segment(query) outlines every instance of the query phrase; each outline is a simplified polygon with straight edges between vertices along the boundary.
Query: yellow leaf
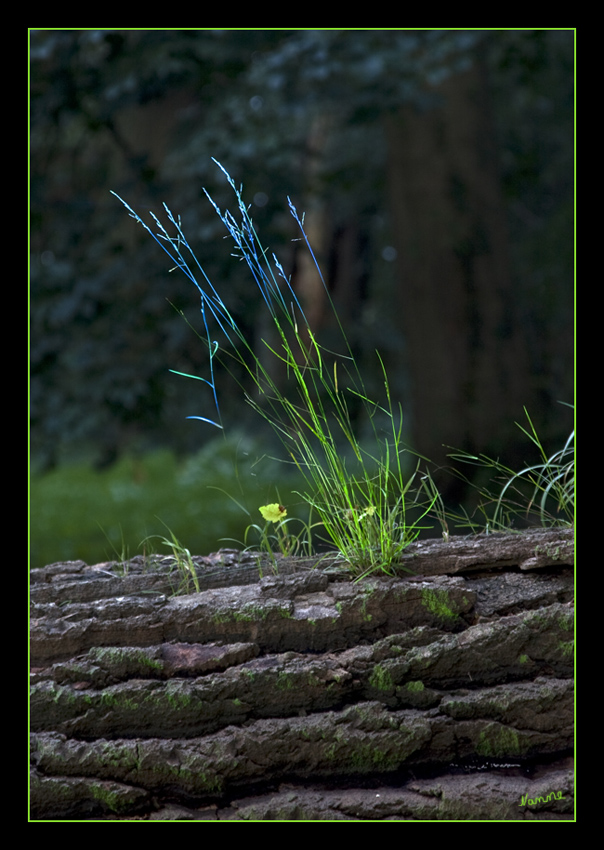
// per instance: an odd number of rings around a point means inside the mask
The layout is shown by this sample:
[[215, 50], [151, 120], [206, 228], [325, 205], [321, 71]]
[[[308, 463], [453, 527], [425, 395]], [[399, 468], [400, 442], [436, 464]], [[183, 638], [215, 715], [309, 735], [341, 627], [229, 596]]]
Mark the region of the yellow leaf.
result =
[[259, 508], [260, 511], [265, 520], [272, 522], [278, 522], [287, 516], [287, 511], [284, 506], [277, 504], [270, 504]]

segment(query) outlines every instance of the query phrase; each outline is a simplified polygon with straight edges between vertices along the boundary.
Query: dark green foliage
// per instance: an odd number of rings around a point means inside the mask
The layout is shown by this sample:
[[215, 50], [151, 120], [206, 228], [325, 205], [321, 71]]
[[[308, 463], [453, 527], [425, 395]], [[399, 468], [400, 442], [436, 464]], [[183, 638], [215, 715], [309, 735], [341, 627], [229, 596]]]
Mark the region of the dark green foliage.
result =
[[[207, 388], [170, 374], [169, 368], [199, 375], [207, 356], [177, 310], [201, 331], [198, 300], [186, 279], [168, 272], [161, 252], [124, 214], [111, 188], [139, 209], [159, 211], [163, 200], [178, 215], [208, 274], [232, 300], [229, 305], [257, 351], [264, 332], [256, 292], [242, 266], [231, 260], [221, 224], [201, 192], [205, 186], [222, 209], [230, 203], [230, 190], [210, 159], [214, 155], [244, 186], [258, 230], [288, 271], [297, 272], [296, 231], [287, 214], [286, 196], [291, 195], [301, 212], [321, 198], [328, 232], [319, 258], [370, 393], [382, 382], [373, 351], [379, 347], [410, 422], [413, 406], [403, 355], [404, 343], [392, 296], [401, 283], [387, 249], [398, 245], [388, 206], [389, 155], [383, 121], [406, 103], [427, 111], [441, 108], [437, 85], [483, 55], [488, 68], [503, 184], [508, 205], [513, 269], [531, 361], [517, 366], [530, 372], [532, 397], [523, 398], [547, 444], [559, 444], [567, 425], [558, 428], [554, 402], [572, 397], [572, 115], [574, 34], [571, 30], [467, 31], [325, 30], [36, 30], [31, 32], [31, 391], [32, 447], [35, 462], [48, 468], [77, 453], [104, 467], [127, 452], [141, 453], [160, 445], [182, 454], [194, 451], [212, 436], [205, 425], [184, 418], [205, 405]], [[226, 376], [217, 378], [226, 428], [247, 423], [239, 387]], [[481, 450], [494, 452], [489, 435], [476, 435]], [[319, 139], [312, 129], [327, 115], [327, 128]], [[456, 414], [446, 411], [441, 443], [450, 442], [446, 419]], [[509, 410], [510, 423], [521, 411]]]

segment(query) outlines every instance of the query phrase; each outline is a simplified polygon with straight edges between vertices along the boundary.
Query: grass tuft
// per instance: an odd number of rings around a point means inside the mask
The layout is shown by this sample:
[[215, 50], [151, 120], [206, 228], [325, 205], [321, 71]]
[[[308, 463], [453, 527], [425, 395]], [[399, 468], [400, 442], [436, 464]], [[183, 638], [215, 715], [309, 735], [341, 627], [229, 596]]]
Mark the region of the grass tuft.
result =
[[[446, 510], [429, 473], [423, 474], [421, 483], [425, 493], [430, 497], [435, 496], [434, 512], [443, 530], [443, 537], [448, 540], [449, 528], [448, 521], [454, 522], [457, 528], [469, 528], [472, 532], [509, 531], [519, 521], [531, 526], [538, 525], [545, 528], [573, 525], [575, 510], [575, 488], [574, 429], [570, 434], [562, 448], [548, 457], [528, 412], [525, 407], [528, 429], [517, 423], [519, 428], [538, 450], [539, 462], [527, 465], [517, 473], [502, 463], [483, 454], [475, 455], [457, 450], [448, 456], [452, 459], [483, 468], [495, 473], [488, 485], [478, 488], [478, 505], [471, 517], [466, 511], [459, 513]], [[471, 485], [471, 481], [459, 471], [455, 471], [456, 475]], [[573, 405], [563, 404], [574, 409]]]
[[[364, 576], [378, 569], [388, 572], [404, 548], [419, 535], [421, 520], [431, 508], [430, 501], [420, 519], [408, 520], [406, 505], [413, 474], [408, 477], [403, 457], [407, 450], [402, 441], [402, 410], [392, 404], [387, 374], [380, 358], [385, 396], [383, 403], [370, 399], [343, 329], [334, 309], [334, 315], [341, 333], [344, 355], [329, 351], [319, 343], [290, 282], [276, 256], [262, 246], [241, 193], [226, 170], [217, 162], [232, 188], [237, 202], [237, 216], [223, 211], [207, 196], [234, 242], [234, 255], [245, 261], [271, 319], [277, 342], [262, 341], [264, 357], [259, 357], [243, 334], [224, 300], [207, 277], [181, 229], [180, 222], [164, 203], [169, 226], [175, 230], [172, 237], [154, 214], [155, 232], [117, 195], [131, 216], [147, 230], [175, 264], [195, 285], [200, 295], [204, 342], [208, 352], [208, 376], [183, 375], [203, 382], [211, 389], [214, 412], [189, 417], [223, 429], [215, 380], [214, 361], [219, 360], [227, 366], [233, 358], [245, 371], [255, 387], [254, 396], [244, 390], [246, 401], [271, 427], [280, 440], [290, 461], [300, 472], [306, 485], [299, 495], [317, 515], [329, 543], [337, 549], [355, 575]], [[368, 451], [360, 444], [350, 413], [351, 401], [361, 404], [372, 429], [373, 449]], [[288, 197], [289, 209], [313, 260], [329, 305], [334, 306], [304, 230], [304, 221]], [[291, 386], [295, 388], [293, 397], [285, 396], [274, 379], [266, 358], [285, 369]], [[275, 536], [278, 546], [289, 545], [282, 525]], [[379, 413], [388, 422], [386, 430], [377, 424]], [[266, 543], [266, 529], [259, 532]]]
[[163, 523], [168, 531], [169, 537], [158, 535], [150, 535], [141, 542], [141, 545], [147, 544], [149, 540], [158, 539], [160, 544], [168, 548], [172, 551], [172, 555], [162, 560], [170, 559], [175, 565], [180, 577], [180, 582], [178, 587], [175, 591], [175, 595], [188, 594], [194, 592], [200, 592], [200, 585], [197, 571], [190, 552], [180, 541], [171, 529]]

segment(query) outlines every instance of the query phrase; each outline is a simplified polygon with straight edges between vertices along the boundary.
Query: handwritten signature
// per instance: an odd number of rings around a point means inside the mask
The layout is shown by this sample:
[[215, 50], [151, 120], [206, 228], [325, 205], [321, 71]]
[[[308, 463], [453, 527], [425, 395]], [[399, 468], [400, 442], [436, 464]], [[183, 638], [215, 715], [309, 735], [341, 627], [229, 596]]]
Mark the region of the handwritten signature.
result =
[[523, 795], [521, 798], [521, 802], [518, 806], [523, 806], [527, 805], [531, 806], [556, 800], [567, 799], [563, 796], [561, 790], [556, 792], [551, 792], [545, 797], [540, 796], [533, 798], [528, 797], [528, 795]]

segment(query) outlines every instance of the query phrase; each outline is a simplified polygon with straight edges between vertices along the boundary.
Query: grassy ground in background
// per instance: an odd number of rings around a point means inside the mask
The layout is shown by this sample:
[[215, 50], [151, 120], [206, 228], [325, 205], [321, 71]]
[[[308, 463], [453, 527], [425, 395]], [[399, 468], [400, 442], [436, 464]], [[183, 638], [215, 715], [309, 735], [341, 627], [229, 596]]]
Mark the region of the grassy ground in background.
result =
[[[300, 479], [291, 474], [287, 466], [264, 457], [251, 440], [241, 437], [226, 441], [220, 436], [191, 457], [179, 462], [170, 451], [157, 451], [137, 458], [127, 457], [103, 472], [96, 472], [86, 464], [66, 465], [46, 474], [31, 477], [30, 566], [34, 569], [59, 560], [81, 559], [90, 564], [118, 558], [116, 552], [126, 558], [142, 553], [141, 541], [150, 534], [166, 535], [166, 525], [195, 554], [207, 554], [223, 546], [237, 546], [230, 542], [221, 542], [220, 538], [234, 538], [242, 542], [249, 523], [263, 522], [258, 508], [268, 502], [287, 501], [289, 515], [306, 520], [308, 510], [292, 492], [300, 487]], [[155, 540], [157, 553], [168, 554]]]

